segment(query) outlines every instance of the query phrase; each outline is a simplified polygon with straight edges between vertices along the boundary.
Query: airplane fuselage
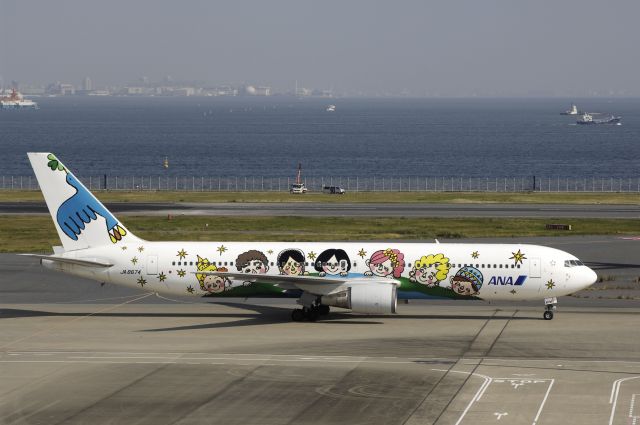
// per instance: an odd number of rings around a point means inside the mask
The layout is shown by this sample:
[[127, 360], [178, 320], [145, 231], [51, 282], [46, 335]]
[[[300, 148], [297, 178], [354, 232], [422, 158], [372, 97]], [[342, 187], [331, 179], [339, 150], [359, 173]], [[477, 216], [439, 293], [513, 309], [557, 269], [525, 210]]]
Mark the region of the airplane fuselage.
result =
[[[261, 281], [260, 276], [313, 276], [328, 279], [345, 279], [355, 284], [366, 283], [369, 278], [386, 279], [397, 284], [398, 298], [458, 298], [492, 300], [523, 300], [549, 298], [570, 294], [587, 286], [595, 279], [595, 274], [572, 255], [557, 249], [535, 245], [513, 244], [391, 243], [329, 242], [157, 242], [137, 241], [133, 244], [123, 241], [116, 245], [64, 252], [64, 257], [89, 259], [114, 264], [107, 269], [42, 261], [47, 267], [92, 279], [165, 294], [220, 297], [239, 296], [300, 296], [300, 291], [268, 281]], [[211, 272], [251, 274], [252, 279], [241, 279], [209, 274]]]

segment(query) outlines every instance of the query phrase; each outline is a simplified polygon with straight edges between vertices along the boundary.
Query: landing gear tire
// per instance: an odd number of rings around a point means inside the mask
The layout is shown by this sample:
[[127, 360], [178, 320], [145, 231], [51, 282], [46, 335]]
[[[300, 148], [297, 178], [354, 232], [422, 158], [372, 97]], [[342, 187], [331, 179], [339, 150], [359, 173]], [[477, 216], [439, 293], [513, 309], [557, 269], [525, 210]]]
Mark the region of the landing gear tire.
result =
[[543, 314], [544, 321], [545, 320], [552, 320], [554, 316], [554, 312], [557, 308], [557, 298], [555, 297], [551, 297], [549, 298], [545, 298], [545, 310]]
[[318, 307], [318, 312], [320, 316], [324, 316], [328, 315], [330, 311], [330, 307], [327, 305], [321, 305], [319, 306]]
[[307, 309], [306, 314], [307, 320], [311, 322], [315, 322], [318, 318], [319, 316], [319, 312], [317, 308], [309, 308], [311, 309]]
[[302, 309], [294, 309], [292, 312], [291, 316], [292, 320], [296, 322], [300, 322], [304, 320], [305, 319], [305, 315]]

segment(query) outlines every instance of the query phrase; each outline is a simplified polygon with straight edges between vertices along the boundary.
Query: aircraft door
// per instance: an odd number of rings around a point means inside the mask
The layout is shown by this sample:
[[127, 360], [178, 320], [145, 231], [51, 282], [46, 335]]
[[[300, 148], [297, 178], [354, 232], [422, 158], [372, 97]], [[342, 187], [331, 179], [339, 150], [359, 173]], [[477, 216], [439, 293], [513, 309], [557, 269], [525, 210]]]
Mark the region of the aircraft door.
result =
[[541, 268], [540, 259], [538, 258], [533, 258], [529, 260], [530, 266], [530, 273], [529, 273], [531, 278], [540, 278], [541, 276]]
[[153, 255], [149, 255], [148, 257], [147, 255], [147, 264], [146, 271], [148, 275], [156, 275], [157, 273], [158, 267], [157, 260], [157, 256]]

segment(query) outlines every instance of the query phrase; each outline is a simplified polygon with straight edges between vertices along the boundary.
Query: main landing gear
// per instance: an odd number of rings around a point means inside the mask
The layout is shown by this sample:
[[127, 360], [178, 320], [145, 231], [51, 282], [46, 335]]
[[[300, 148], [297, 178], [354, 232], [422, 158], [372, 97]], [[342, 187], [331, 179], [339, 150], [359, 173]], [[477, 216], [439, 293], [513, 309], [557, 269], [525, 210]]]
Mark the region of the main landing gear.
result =
[[330, 307], [325, 305], [316, 305], [318, 306], [304, 307], [301, 309], [297, 309], [293, 310], [291, 316], [292, 320], [298, 322], [302, 321], [307, 320], [311, 322], [315, 322], [320, 316], [324, 316], [328, 315], [330, 311]]
[[314, 323], [321, 316], [325, 316], [329, 314], [331, 308], [327, 305], [320, 304], [320, 297], [315, 295], [304, 292], [297, 302], [298, 304], [302, 305], [302, 308], [293, 310], [291, 316], [292, 320], [298, 322], [306, 320]]
[[557, 309], [557, 299], [558, 298], [555, 297], [551, 298], [545, 298], [545, 310], [543, 314], [544, 321], [545, 320], [552, 320], [554, 316], [554, 313]]

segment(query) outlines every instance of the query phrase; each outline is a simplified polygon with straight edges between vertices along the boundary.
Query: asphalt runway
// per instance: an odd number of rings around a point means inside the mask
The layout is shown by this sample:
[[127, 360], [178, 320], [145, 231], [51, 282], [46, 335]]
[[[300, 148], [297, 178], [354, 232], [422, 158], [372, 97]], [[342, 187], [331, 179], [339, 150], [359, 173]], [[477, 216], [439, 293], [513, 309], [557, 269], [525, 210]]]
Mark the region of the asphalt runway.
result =
[[418, 301], [400, 305], [398, 316], [359, 316], [336, 309], [325, 321], [296, 323], [288, 320], [294, 300], [230, 299], [215, 303], [205, 299], [171, 299], [49, 272], [32, 259], [3, 253], [0, 258], [0, 424], [198, 424], [203, 423], [246, 424], [632, 424], [640, 418], [640, 298], [638, 290], [640, 240], [611, 237], [570, 237], [562, 238], [529, 238], [520, 242], [547, 244], [573, 253], [613, 280], [601, 283], [617, 287], [581, 292], [575, 297], [562, 297], [554, 321], [542, 321], [542, 303], [487, 303], [470, 301]]
[[[121, 215], [171, 215], [250, 216], [332, 216], [375, 217], [514, 217], [531, 218], [620, 218], [635, 219], [640, 218], [640, 205], [573, 205], [551, 204], [473, 204], [379, 203], [320, 203], [293, 202], [289, 203], [115, 203], [105, 205], [114, 213]], [[0, 202], [0, 214], [48, 214], [45, 203], [20, 202]]]

